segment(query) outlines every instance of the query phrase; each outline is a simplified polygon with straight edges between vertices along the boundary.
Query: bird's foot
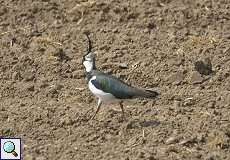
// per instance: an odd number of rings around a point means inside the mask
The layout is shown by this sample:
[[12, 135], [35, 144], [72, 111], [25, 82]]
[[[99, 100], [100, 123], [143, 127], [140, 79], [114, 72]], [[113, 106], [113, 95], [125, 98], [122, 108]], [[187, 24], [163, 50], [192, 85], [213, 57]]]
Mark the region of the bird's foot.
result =
[[119, 124], [120, 123], [127, 121], [127, 119], [123, 114], [118, 120]]
[[94, 112], [94, 110], [95, 109], [92, 108], [88, 109], [84, 114], [83, 112], [83, 117], [87, 120], [85, 121], [89, 121], [92, 117], [90, 119], [88, 118], [91, 111], [93, 110]]
[[92, 114], [94, 115], [92, 116], [91, 117], [89, 120], [93, 120], [95, 118], [96, 114]]

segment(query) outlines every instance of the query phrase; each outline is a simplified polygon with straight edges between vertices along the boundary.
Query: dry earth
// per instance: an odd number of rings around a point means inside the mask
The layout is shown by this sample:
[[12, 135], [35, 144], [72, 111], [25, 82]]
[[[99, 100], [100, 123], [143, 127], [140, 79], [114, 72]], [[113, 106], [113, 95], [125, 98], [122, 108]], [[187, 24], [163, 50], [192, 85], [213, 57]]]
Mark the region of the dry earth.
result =
[[[118, 0], [91, 0], [87, 1], [63, 0], [0, 0], [0, 136], [9, 137], [21, 137], [23, 141], [23, 154], [24, 160], [55, 160], [59, 159], [68, 160], [112, 159], [131, 160], [137, 159], [156, 160], [181, 159], [230, 160], [230, 33], [230, 0], [130, 0], [126, 1]], [[88, 110], [96, 106], [96, 98], [89, 92], [84, 76], [84, 69], [81, 63], [82, 57], [87, 48], [87, 41], [82, 32], [88, 31], [93, 42], [93, 50], [97, 55], [97, 65], [99, 69], [111, 73], [132, 84], [138, 86], [157, 89], [161, 92], [160, 98], [156, 100], [139, 99], [125, 103], [126, 115], [126, 120], [122, 121], [120, 112], [114, 110], [115, 105], [105, 105], [94, 121], [86, 121], [93, 112]], [[208, 57], [211, 62], [213, 72], [207, 74], [199, 73], [195, 68], [194, 63], [201, 60], [205, 61]]]

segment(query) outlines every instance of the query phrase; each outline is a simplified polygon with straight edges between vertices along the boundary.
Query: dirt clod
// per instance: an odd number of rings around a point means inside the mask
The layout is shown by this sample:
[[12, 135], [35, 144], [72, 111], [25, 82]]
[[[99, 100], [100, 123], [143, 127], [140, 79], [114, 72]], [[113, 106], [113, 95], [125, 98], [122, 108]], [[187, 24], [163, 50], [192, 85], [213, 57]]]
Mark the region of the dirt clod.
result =
[[[116, 160], [120, 159], [127, 160], [171, 160], [175, 159], [192, 160], [204, 159], [209, 160], [230, 160], [230, 108], [230, 30], [229, 26], [230, 0], [108, 0], [104, 1], [90, 0], [30, 0], [12, 1], [2, 0], [0, 6], [0, 137], [21, 137], [23, 146], [22, 155], [24, 160]], [[93, 121], [89, 119], [97, 105], [97, 98], [89, 91], [86, 80], [82, 57], [87, 51], [88, 44], [84, 35], [87, 30], [92, 42], [92, 50], [96, 55], [96, 67], [103, 71], [117, 76], [128, 83], [143, 88], [150, 88], [161, 93], [157, 99], [135, 99], [128, 101], [124, 101], [125, 116], [123, 119], [121, 111], [115, 111], [110, 108], [119, 108], [119, 104], [102, 104], [100, 111]]]
[[181, 84], [185, 77], [185, 76], [182, 72], [179, 72], [175, 73], [171, 75], [170, 74], [169, 81], [169, 82], [175, 85], [177, 85]]
[[204, 60], [196, 61], [194, 65], [195, 65], [195, 69], [201, 74], [208, 75], [212, 73], [212, 64], [210, 58], [205, 58]]
[[201, 84], [204, 80], [204, 79], [200, 73], [196, 72], [192, 72], [190, 76], [190, 83], [195, 84]]

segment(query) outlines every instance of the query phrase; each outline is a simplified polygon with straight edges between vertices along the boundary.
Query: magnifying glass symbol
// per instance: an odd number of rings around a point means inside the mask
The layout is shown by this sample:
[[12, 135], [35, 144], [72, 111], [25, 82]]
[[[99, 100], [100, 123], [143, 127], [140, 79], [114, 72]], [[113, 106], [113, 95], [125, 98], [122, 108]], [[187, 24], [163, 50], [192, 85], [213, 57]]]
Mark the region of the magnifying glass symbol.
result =
[[15, 150], [15, 146], [13, 142], [12, 141], [8, 141], [4, 143], [3, 148], [6, 153], [10, 153], [14, 155], [16, 158], [18, 155]]

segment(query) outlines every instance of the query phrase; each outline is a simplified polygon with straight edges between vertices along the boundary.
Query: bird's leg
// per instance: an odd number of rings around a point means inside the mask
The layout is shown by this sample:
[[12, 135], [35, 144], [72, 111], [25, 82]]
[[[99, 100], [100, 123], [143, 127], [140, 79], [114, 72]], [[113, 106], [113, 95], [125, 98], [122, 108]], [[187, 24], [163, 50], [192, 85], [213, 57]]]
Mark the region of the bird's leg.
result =
[[125, 117], [124, 109], [123, 105], [123, 102], [122, 100], [119, 104], [122, 111], [123, 120]]
[[98, 100], [97, 108], [95, 114], [90, 118], [93, 119], [94, 119], [96, 115], [99, 111], [102, 103], [101, 99]]

